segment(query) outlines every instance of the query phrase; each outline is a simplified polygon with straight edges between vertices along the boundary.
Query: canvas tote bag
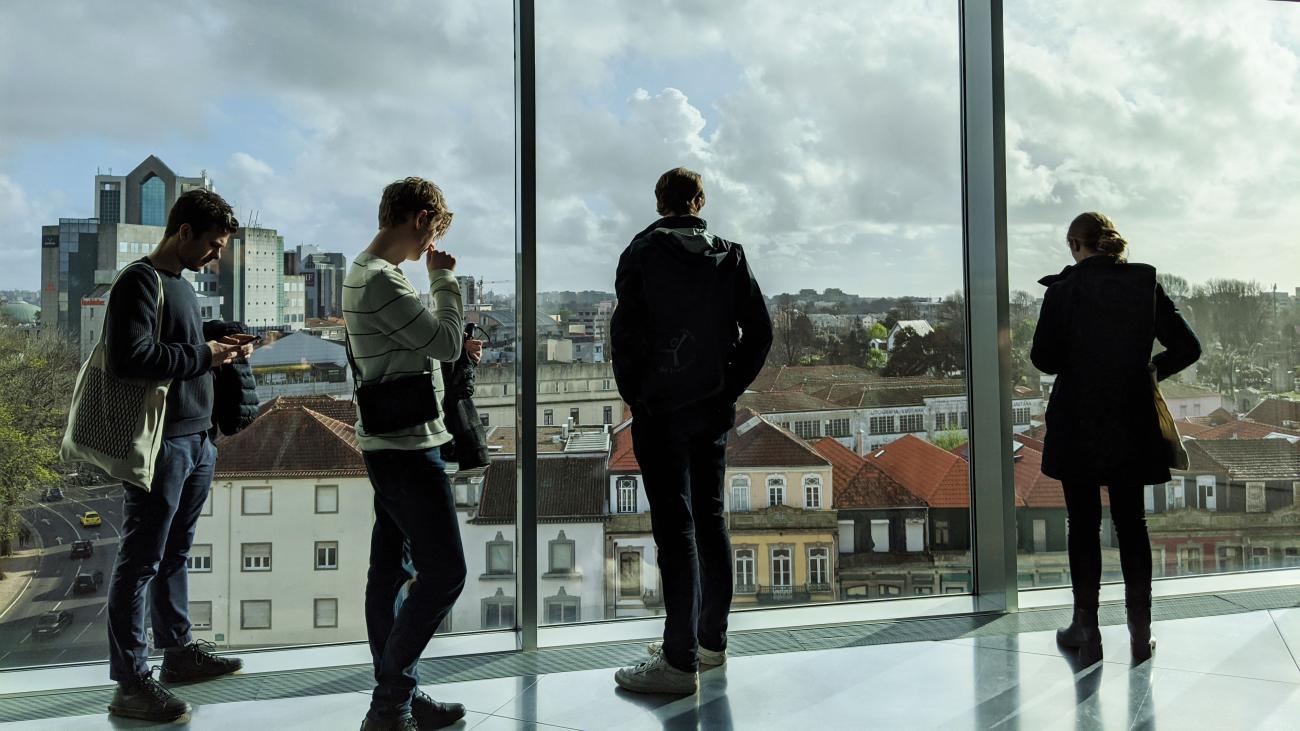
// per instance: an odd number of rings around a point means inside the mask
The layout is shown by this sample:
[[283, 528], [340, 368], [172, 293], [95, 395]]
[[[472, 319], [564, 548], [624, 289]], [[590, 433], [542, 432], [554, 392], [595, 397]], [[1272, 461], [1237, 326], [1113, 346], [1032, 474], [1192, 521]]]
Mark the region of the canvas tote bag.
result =
[[[60, 456], [64, 462], [88, 462], [114, 478], [150, 490], [157, 456], [162, 443], [166, 402], [171, 380], [159, 381], [121, 378], [112, 373], [106, 361], [104, 330], [88, 360], [82, 365], [74, 388], [68, 423], [61, 445]], [[155, 278], [158, 285], [154, 339], [160, 340], [164, 291], [160, 274], [151, 266], [142, 263], [131, 266], [146, 266]]]

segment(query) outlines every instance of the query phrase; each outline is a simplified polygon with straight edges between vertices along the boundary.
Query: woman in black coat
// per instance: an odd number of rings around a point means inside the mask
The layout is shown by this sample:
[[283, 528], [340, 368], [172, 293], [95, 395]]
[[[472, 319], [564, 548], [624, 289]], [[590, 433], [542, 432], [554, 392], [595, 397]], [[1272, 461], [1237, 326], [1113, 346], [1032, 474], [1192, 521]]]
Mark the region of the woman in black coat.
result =
[[[1106, 215], [1085, 212], [1071, 222], [1066, 241], [1076, 263], [1058, 274], [1040, 280], [1047, 288], [1034, 338], [1030, 359], [1041, 372], [1057, 375], [1047, 409], [1043, 473], [1063, 482], [1069, 523], [1068, 550], [1074, 598], [1074, 616], [1070, 627], [1058, 631], [1058, 642], [1077, 651], [1085, 666], [1102, 658], [1097, 616], [1101, 572], [1100, 533], [1101, 512], [1100, 487], [1107, 486], [1112, 518], [1119, 541], [1132, 653], [1138, 661], [1149, 658], [1155, 646], [1150, 633], [1152, 564], [1143, 500], [1143, 486], [1168, 482], [1173, 451], [1162, 438], [1154, 402], [1152, 375], [1162, 380], [1195, 363], [1202, 351], [1195, 335], [1157, 281], [1154, 267], [1127, 262], [1127, 244]], [[1152, 355], [1155, 340], [1165, 349]]]

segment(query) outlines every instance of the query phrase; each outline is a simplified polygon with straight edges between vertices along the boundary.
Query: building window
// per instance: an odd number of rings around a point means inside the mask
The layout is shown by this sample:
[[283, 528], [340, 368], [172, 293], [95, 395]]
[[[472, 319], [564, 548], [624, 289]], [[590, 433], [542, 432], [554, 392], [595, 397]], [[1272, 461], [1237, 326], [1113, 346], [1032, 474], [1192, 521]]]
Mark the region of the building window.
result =
[[272, 487], [244, 487], [241, 492], [241, 514], [246, 515], [270, 515], [272, 511]]
[[187, 567], [189, 572], [194, 573], [204, 573], [211, 572], [212, 568], [212, 544], [196, 544], [191, 547], [187, 560]]
[[165, 199], [165, 185], [162, 179], [156, 176], [151, 176], [140, 185], [140, 224], [151, 226], [165, 226], [167, 210]]
[[950, 531], [949, 522], [945, 520], [936, 520], [934, 523], [934, 541], [937, 546], [944, 547], [950, 544]]
[[888, 553], [890, 550], [890, 521], [886, 519], [872, 519], [871, 525], [872, 551], [876, 553]]
[[638, 598], [642, 596], [642, 568], [641, 553], [637, 551], [620, 551], [619, 556], [619, 596], [626, 598]]
[[241, 545], [242, 565], [242, 572], [271, 571], [272, 543], [245, 543]]
[[1265, 483], [1261, 481], [1248, 481], [1246, 484], [1246, 512], [1251, 513], [1258, 513], [1265, 512], [1266, 508], [1266, 502]]
[[793, 425], [793, 430], [796, 436], [803, 439], [811, 439], [821, 437], [821, 425], [820, 421], [796, 421]]
[[924, 414], [911, 414], [898, 417], [900, 420], [899, 431], [902, 433], [917, 433], [925, 431], [924, 420]]
[[808, 549], [808, 580], [810, 591], [828, 591], [830, 586], [829, 561], [829, 551], [825, 548], [820, 547]]
[[773, 506], [784, 505], [786, 501], [785, 491], [786, 485], [784, 476], [775, 475], [768, 477], [767, 481], [768, 495], [768, 503], [769, 507]]
[[1023, 406], [1017, 405], [1013, 407], [1013, 423], [1016, 425], [1028, 425], [1030, 422], [1030, 409], [1027, 405]]
[[189, 617], [193, 630], [210, 630], [212, 627], [212, 603], [209, 601], [193, 601], [189, 603]]
[[1270, 567], [1270, 547], [1262, 546], [1264, 547], [1251, 547], [1251, 564], [1250, 568], [1254, 570], [1266, 569]]
[[787, 589], [792, 586], [792, 569], [791, 550], [787, 548], [772, 548], [771, 553], [771, 583], [773, 588], [783, 587]]
[[751, 503], [750, 496], [751, 486], [749, 477], [745, 475], [737, 475], [732, 477], [731, 482], [731, 510], [734, 512], [747, 512], [751, 510]]
[[494, 596], [482, 599], [482, 612], [483, 616], [482, 629], [509, 629], [515, 626], [515, 598], [505, 596], [502, 589], [498, 588]]
[[613, 406], [603, 406], [603, 423], [606, 425], [610, 425], [613, 421]]
[[479, 415], [480, 420], [480, 424], [484, 427], [490, 426], [490, 415], [488, 412], [484, 412]]
[[315, 512], [319, 514], [334, 514], [338, 512], [338, 485], [317, 485], [315, 489]]
[[338, 567], [338, 542], [315, 542], [315, 566], [316, 570], [336, 570]]
[[750, 548], [743, 548], [734, 550], [735, 578], [734, 594], [752, 594], [756, 592], [755, 563], [755, 551]]
[[1186, 507], [1184, 483], [1182, 477], [1175, 477], [1166, 483], [1166, 509], [1171, 510], [1182, 509]]
[[543, 426], [554, 426], [554, 413], [553, 409], [545, 409], [543, 413]]
[[844, 418], [832, 419], [828, 421], [828, 436], [835, 437], [847, 437], [851, 436], [851, 431], [850, 419]]
[[580, 421], [579, 408], [571, 408], [569, 413], [569, 417], [574, 425], [579, 425]]
[[241, 629], [247, 630], [268, 629], [272, 628], [272, 604], [270, 600], [242, 600], [240, 604]]
[[855, 539], [855, 523], [851, 520], [841, 520], [837, 522], [839, 542], [838, 552], [842, 554], [848, 553], [850, 554], [856, 552]]
[[334, 628], [338, 626], [338, 600], [335, 598], [318, 598], [314, 600], [314, 628]]
[[1284, 550], [1284, 566], [1289, 567], [1300, 567], [1300, 548], [1294, 547], [1286, 547]]
[[1217, 555], [1219, 571], [1239, 571], [1244, 568], [1242, 555], [1240, 547], [1234, 546], [1219, 546]]
[[602, 383], [602, 390], [607, 391], [612, 390], [612, 386], [611, 379], [604, 379]]
[[557, 538], [549, 542], [549, 573], [556, 574], [570, 574], [575, 572], [575, 542], [566, 538], [565, 532], [561, 529]]
[[816, 475], [808, 475], [803, 478], [805, 497], [805, 507], [809, 509], [820, 509], [822, 506], [821, 496], [822, 490], [822, 484], [821, 477]]
[[565, 590], [562, 586], [555, 597], [546, 597], [544, 600], [547, 622], [551, 624], [572, 623], [580, 620], [580, 598], [568, 596]]
[[213, 494], [210, 489], [207, 496], [205, 499], [200, 515], [203, 516], [213, 516]]
[[1192, 547], [1179, 550], [1178, 555], [1180, 572], [1188, 574], [1200, 574], [1202, 571], [1202, 550], [1198, 547]]
[[617, 513], [634, 513], [638, 512], [637, 500], [637, 482], [635, 478], [626, 477], [617, 479]]
[[1154, 485], [1146, 485], [1144, 488], [1144, 509], [1146, 513], [1155, 513]]
[[947, 427], [947, 423], [946, 414], [942, 413], [937, 413], [935, 416], [935, 431], [944, 431]]
[[906, 550], [909, 552], [919, 552], [924, 550], [924, 521], [921, 519], [906, 519], [905, 523], [906, 543]]
[[878, 596], [884, 598], [897, 597], [902, 595], [902, 588], [899, 586], [891, 584], [880, 584], [878, 587]]
[[897, 432], [896, 424], [897, 420], [895, 416], [874, 416], [869, 418], [869, 429], [871, 434], [892, 434]]
[[512, 543], [505, 539], [502, 532], [498, 531], [494, 539], [487, 543], [487, 573], [491, 575], [510, 575], [514, 574], [513, 567], [514, 555]]

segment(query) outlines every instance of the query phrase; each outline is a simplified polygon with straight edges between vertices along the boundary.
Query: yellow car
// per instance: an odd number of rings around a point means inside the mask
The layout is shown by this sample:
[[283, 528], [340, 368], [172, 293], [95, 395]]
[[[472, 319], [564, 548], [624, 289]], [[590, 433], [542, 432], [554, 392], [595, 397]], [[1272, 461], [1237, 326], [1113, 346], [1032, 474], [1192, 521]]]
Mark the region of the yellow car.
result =
[[80, 516], [80, 521], [83, 527], [92, 527], [102, 525], [102, 520], [99, 514], [94, 511], [89, 511]]

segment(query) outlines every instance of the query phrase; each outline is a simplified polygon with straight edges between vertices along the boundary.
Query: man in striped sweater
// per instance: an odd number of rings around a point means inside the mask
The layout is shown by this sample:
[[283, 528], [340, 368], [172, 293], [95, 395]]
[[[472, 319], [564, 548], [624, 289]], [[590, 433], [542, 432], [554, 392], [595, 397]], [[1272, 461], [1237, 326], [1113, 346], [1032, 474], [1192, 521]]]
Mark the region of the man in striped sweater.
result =
[[[453, 724], [466, 713], [462, 705], [435, 702], [419, 690], [416, 665], [422, 651], [461, 593], [467, 574], [453, 497], [439, 447], [451, 439], [440, 414], [430, 421], [397, 431], [376, 434], [358, 417], [356, 432], [375, 494], [375, 520], [365, 601], [366, 621], [377, 683], [362, 731], [431, 729]], [[461, 352], [463, 337], [462, 299], [454, 273], [456, 259], [436, 246], [453, 218], [437, 185], [413, 176], [386, 186], [379, 209], [379, 231], [367, 249], [356, 257], [344, 282], [343, 308], [357, 387], [428, 372], [440, 405], [445, 388], [437, 361], [455, 361]], [[432, 310], [427, 309], [398, 265], [424, 257], [430, 280]], [[408, 551], [416, 579], [403, 567], [404, 551]], [[410, 581], [406, 597], [398, 604], [399, 591]]]

